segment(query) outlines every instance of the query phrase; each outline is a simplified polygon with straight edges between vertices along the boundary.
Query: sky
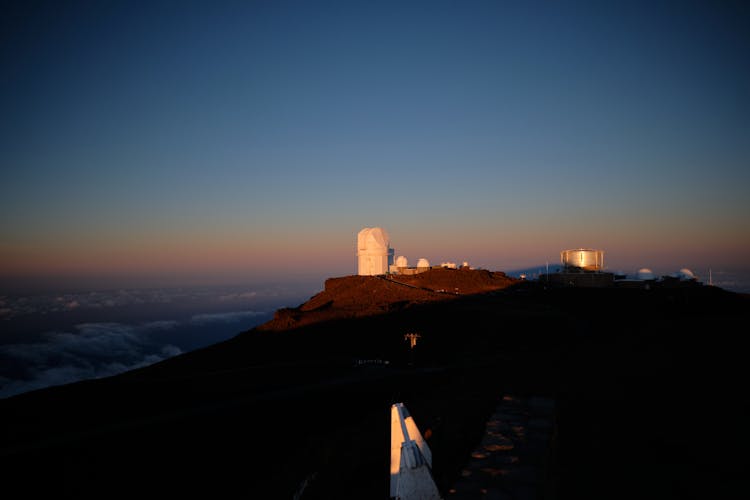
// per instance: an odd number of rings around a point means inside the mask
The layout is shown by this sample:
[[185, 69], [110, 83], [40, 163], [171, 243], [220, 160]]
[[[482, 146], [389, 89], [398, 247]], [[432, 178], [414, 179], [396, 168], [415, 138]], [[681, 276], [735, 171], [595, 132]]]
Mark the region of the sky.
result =
[[671, 2], [403, 1], [241, 1], [199, 2], [35, 1], [3, 2], [0, 30], [0, 288], [194, 284], [311, 280], [356, 273], [356, 233], [363, 227], [384, 226], [398, 255], [505, 270], [558, 261], [563, 248], [603, 248], [607, 266], [628, 271], [646, 266], [657, 271], [747, 269], [750, 246], [750, 9], [740, 1]]

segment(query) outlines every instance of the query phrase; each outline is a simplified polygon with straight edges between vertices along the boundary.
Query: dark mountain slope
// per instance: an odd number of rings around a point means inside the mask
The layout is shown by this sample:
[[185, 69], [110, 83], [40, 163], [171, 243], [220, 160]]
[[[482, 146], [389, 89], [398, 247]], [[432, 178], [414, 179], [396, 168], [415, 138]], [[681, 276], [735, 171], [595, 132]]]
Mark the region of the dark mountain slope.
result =
[[[0, 401], [2, 428], [0, 459], [6, 485], [23, 487], [28, 494], [87, 497], [131, 496], [141, 494], [204, 494], [216, 497], [290, 498], [305, 478], [312, 480], [304, 498], [385, 498], [388, 491], [389, 404], [403, 400], [423, 430], [431, 429], [435, 478], [444, 493], [456, 479], [495, 404], [505, 393], [553, 397], [557, 405], [557, 438], [546, 490], [556, 498], [721, 497], [723, 490], [749, 486], [733, 453], [750, 445], [741, 407], [744, 398], [738, 379], [744, 372], [744, 352], [740, 348], [748, 317], [747, 298], [709, 287], [662, 290], [544, 290], [526, 282], [480, 294], [452, 295], [389, 283], [377, 278], [342, 278], [295, 311], [297, 328], [280, 329], [278, 322], [241, 334], [234, 339], [120, 376], [39, 391]], [[390, 298], [369, 301], [363, 292], [389, 290]], [[403, 334], [417, 331], [422, 337], [411, 351]], [[385, 364], [361, 360], [389, 360]]]

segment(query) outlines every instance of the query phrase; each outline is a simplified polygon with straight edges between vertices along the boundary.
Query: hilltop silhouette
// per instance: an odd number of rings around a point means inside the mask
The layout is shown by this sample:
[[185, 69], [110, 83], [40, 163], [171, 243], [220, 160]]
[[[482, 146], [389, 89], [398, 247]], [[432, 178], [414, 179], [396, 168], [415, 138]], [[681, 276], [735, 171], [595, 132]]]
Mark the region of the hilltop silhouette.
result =
[[[290, 499], [303, 483], [309, 484], [302, 498], [388, 498], [389, 405], [404, 401], [423, 431], [429, 430], [435, 479], [444, 496], [459, 477], [497, 402], [507, 395], [546, 397], [555, 401], [555, 437], [549, 448], [549, 469], [532, 483], [538, 498], [720, 498], [749, 485], [740, 462], [733, 458], [750, 444], [744, 423], [742, 381], [744, 358], [741, 333], [748, 325], [748, 297], [708, 286], [654, 289], [552, 289], [486, 271], [434, 270], [394, 282], [384, 278], [352, 276], [327, 280], [324, 291], [294, 309], [280, 310], [273, 320], [224, 342], [118, 376], [36, 391], [0, 401], [2, 471], [7, 488], [28, 494], [97, 498], [151, 494]], [[421, 335], [413, 350], [404, 336], [410, 331]]]

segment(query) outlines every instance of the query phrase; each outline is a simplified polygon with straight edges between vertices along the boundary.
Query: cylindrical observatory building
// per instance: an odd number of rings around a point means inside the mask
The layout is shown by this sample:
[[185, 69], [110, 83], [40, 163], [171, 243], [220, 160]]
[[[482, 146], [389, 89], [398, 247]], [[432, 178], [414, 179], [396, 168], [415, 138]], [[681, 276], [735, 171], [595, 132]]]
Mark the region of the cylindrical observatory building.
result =
[[576, 249], [565, 250], [561, 252], [561, 262], [566, 269], [578, 269], [588, 271], [602, 271], [604, 264], [604, 252], [601, 250], [580, 248]]
[[357, 241], [358, 275], [382, 275], [389, 273], [389, 267], [393, 262], [394, 250], [390, 248], [390, 241], [388, 233], [383, 229], [379, 227], [373, 228], [364, 228], [358, 234]]

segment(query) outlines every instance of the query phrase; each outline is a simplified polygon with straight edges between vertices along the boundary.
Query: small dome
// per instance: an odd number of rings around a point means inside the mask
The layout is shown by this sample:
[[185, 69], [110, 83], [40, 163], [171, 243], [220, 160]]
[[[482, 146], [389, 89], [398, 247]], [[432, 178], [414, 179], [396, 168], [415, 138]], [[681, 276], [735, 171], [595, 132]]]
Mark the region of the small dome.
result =
[[690, 269], [684, 268], [681, 269], [676, 273], [675, 277], [679, 278], [681, 280], [686, 280], [684, 281], [696, 279], [696, 277]]
[[428, 260], [424, 258], [420, 258], [418, 261], [417, 266], [417, 268], [429, 268], [430, 266], [430, 264]]
[[406, 257], [404, 256], [398, 256], [396, 259], [395, 263], [396, 267], [401, 267], [405, 268], [408, 267], [408, 261]]
[[642, 268], [637, 271], [637, 279], [642, 280], [651, 280], [655, 279], [655, 276], [653, 272], [648, 268]]

